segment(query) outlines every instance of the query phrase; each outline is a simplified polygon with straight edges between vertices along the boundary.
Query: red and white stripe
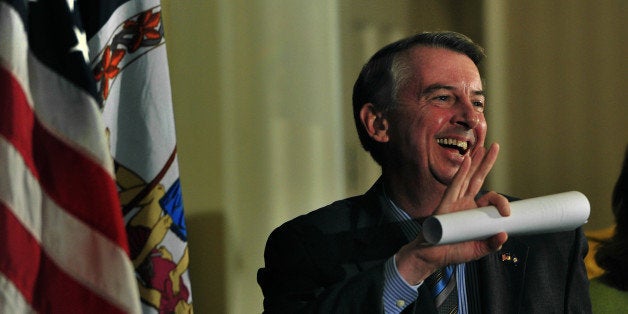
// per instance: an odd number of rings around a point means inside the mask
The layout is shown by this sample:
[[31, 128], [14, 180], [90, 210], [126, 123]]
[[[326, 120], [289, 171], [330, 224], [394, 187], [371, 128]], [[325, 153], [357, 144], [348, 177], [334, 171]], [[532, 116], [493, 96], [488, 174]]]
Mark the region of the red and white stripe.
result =
[[19, 15], [11, 6], [0, 2], [0, 110], [0, 257], [0, 313], [60, 312], [140, 313], [139, 298], [133, 268], [128, 256], [127, 242], [114, 179], [111, 160], [107, 149], [104, 124], [94, 99], [90, 95], [55, 73], [37, 60], [29, 50], [25, 28]]

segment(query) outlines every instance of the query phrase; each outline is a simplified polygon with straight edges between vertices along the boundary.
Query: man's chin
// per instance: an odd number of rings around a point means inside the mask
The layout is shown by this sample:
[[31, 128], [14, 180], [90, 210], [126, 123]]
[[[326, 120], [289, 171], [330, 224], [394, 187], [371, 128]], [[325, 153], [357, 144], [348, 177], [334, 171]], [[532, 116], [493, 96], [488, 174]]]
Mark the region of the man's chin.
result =
[[458, 170], [459, 169], [454, 169], [456, 170], [444, 171], [440, 171], [436, 173], [432, 172], [432, 174], [435, 180], [439, 183], [445, 186], [450, 186], [453, 181], [454, 177]]

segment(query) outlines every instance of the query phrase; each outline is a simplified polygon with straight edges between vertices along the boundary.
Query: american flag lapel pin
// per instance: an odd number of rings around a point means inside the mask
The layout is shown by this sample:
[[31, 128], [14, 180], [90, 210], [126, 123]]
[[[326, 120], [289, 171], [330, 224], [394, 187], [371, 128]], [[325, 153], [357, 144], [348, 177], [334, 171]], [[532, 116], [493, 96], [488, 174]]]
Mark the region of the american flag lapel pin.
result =
[[503, 252], [501, 255], [501, 261], [505, 263], [512, 263], [513, 265], [517, 265], [519, 261], [519, 260], [515, 255], [508, 252]]

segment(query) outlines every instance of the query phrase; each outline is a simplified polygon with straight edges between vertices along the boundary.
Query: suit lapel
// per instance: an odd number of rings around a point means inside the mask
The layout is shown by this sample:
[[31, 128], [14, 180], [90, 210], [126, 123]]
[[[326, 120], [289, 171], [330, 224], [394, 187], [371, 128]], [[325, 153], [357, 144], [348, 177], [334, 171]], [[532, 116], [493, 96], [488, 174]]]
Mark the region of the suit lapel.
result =
[[500, 251], [490, 254], [482, 259], [478, 264], [480, 290], [481, 296], [482, 312], [499, 313], [518, 312], [521, 305], [527, 260], [529, 247], [515, 238], [511, 238], [505, 243]]
[[381, 195], [381, 183], [379, 179], [370, 190], [365, 193], [362, 197], [356, 199], [356, 203], [351, 206], [352, 210], [350, 215], [351, 227], [351, 233], [353, 236], [353, 246], [357, 256], [355, 261], [358, 269], [367, 269], [396, 253], [399, 248], [408, 242], [403, 233], [398, 223], [392, 221], [383, 213], [387, 206], [383, 201]]

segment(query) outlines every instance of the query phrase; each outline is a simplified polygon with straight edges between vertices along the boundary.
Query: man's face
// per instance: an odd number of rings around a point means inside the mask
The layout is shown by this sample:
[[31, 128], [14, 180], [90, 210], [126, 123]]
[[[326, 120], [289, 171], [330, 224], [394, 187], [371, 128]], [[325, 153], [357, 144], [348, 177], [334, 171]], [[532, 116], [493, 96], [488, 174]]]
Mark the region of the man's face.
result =
[[485, 103], [481, 80], [478, 69], [470, 58], [463, 54], [446, 49], [429, 47], [417, 47], [410, 52], [410, 62], [412, 66], [412, 77], [399, 90], [398, 96], [399, 106], [388, 114], [390, 157], [391, 165], [406, 175], [416, 175], [422, 184], [433, 184], [435, 180], [448, 186], [463, 160], [463, 156], [471, 153], [484, 144], [487, 127], [483, 112]]

